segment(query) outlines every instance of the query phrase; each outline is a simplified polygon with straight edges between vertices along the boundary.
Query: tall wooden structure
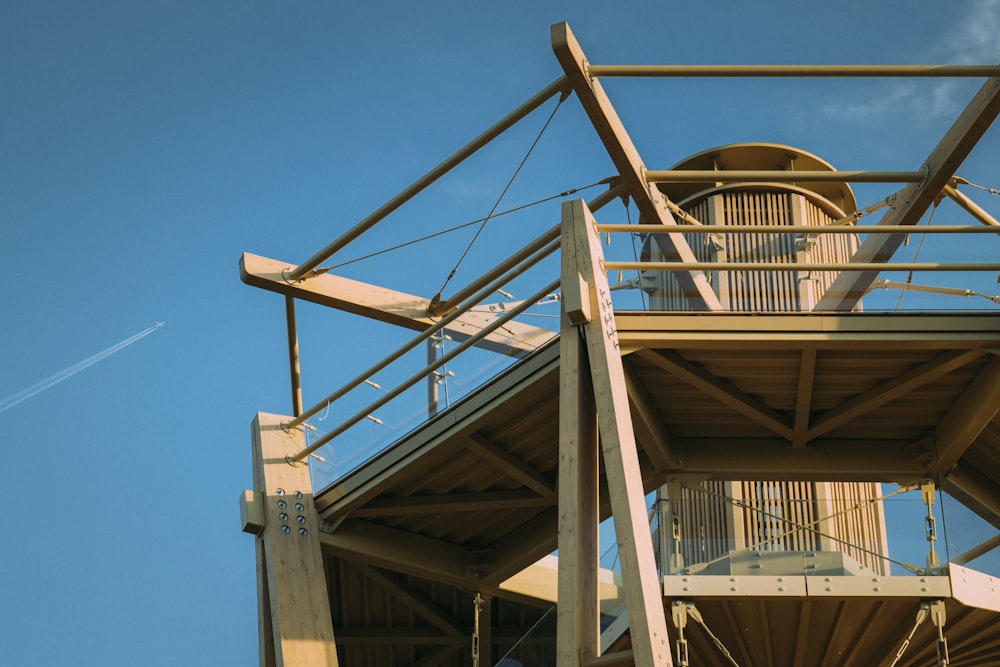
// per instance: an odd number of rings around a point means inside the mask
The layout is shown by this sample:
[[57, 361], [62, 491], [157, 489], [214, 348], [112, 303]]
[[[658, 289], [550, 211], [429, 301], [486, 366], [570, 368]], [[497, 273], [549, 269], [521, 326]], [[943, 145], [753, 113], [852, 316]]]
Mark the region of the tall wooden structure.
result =
[[[956, 199], [954, 172], [1000, 113], [1000, 67], [640, 67], [591, 65], [565, 23], [552, 26], [553, 49], [566, 74], [301, 265], [244, 254], [240, 274], [246, 283], [285, 295], [293, 401], [291, 416], [260, 414], [253, 422], [254, 488], [242, 496], [244, 530], [256, 535], [262, 665], [490, 665], [515, 648], [503, 665], [561, 665], [713, 665], [919, 665], [947, 650], [970, 665], [1000, 661], [998, 580], [960, 565], [928, 562], [909, 578], [854, 573], [708, 574], [680, 567], [659, 572], [644, 496], [657, 488], [712, 488], [761, 496], [760, 485], [810, 485], [815, 501], [821, 484], [905, 483], [929, 496], [942, 487], [1000, 529], [1000, 313], [880, 314], [857, 311], [861, 299], [924, 212], [943, 195]], [[695, 160], [671, 171], [648, 170], [599, 82], [604, 76], [775, 75], [988, 76], [982, 87], [924, 163], [912, 172], [837, 172], [798, 153], [795, 165], [719, 170]], [[558, 225], [451, 296], [420, 297], [337, 277], [321, 265], [406, 201], [554, 95], [576, 95], [618, 171], [606, 192], [592, 199], [563, 202]], [[518, 359], [508, 370], [325, 488], [311, 489], [309, 457], [368, 414], [365, 409], [306, 445], [307, 420], [402, 354], [396, 351], [311, 408], [300, 403], [294, 300], [321, 304], [415, 330], [409, 350], [447, 332], [459, 346], [412, 376], [419, 383], [454, 355], [476, 346]], [[717, 201], [740, 193], [731, 183], [770, 184], [755, 201], [783, 200], [786, 224], [768, 227], [761, 238], [800, 260], [786, 268], [761, 257], [718, 255], [717, 229], [695, 218], [714, 219]], [[845, 181], [903, 183], [884, 216], [856, 242], [857, 229], [812, 222], [824, 209], [816, 195], [847, 213]], [[561, 275], [497, 320], [485, 320], [471, 310], [520, 271], [558, 251]], [[643, 284], [664, 294], [666, 310], [616, 311], [607, 271], [670, 272]], [[642, 263], [606, 260], [598, 233], [649, 234], [650, 252]], [[558, 332], [521, 324], [516, 316], [558, 287], [563, 304]], [[622, 568], [617, 582], [598, 566], [598, 521], [612, 515]], [[785, 304], [766, 308], [745, 299], [753, 272], [774, 273]], [[601, 225], [594, 212], [625, 194], [640, 210], [640, 225]], [[685, 210], [671, 183], [710, 183], [718, 192]], [[980, 209], [965, 206], [978, 222], [961, 233], [988, 232], [983, 242], [996, 240], [995, 220]], [[721, 247], [732, 249], [730, 235], [762, 233], [729, 223]], [[843, 197], [821, 195], [806, 183], [833, 183]], [[833, 517], [796, 518], [796, 533]], [[1000, 264], [982, 261], [972, 268], [996, 272]], [[801, 284], [822, 272], [817, 290]], [[398, 395], [391, 389], [374, 407]]]
[[[661, 184], [660, 189], [692, 223], [712, 227], [716, 233], [684, 236], [699, 262], [753, 262], [787, 266], [787, 271], [713, 271], [707, 277], [724, 311], [749, 313], [808, 312], [815, 306], [839, 272], [801, 272], [795, 266], [814, 262], [847, 263], [858, 250], [858, 237], [851, 235], [767, 233], [769, 229], [821, 227], [855, 221], [856, 199], [848, 183], [828, 182], [784, 183], [734, 182]], [[878, 482], [805, 482], [757, 481], [704, 481], [698, 490], [673, 484], [660, 490], [668, 514], [661, 518], [673, 526], [678, 539], [664, 539], [661, 569], [671, 573], [697, 563], [724, 561], [727, 554], [750, 548], [770, 552], [842, 551], [865, 570], [878, 575], [887, 575], [888, 542]], [[836, 172], [828, 162], [791, 146], [755, 143], [715, 147], [680, 161], [672, 170], [755, 171], [778, 168], [787, 171]], [[640, 279], [653, 311], [684, 311], [691, 307], [671, 272], [649, 272]], [[645, 241], [643, 257], [655, 263], [665, 259], [654, 236]], [[785, 523], [791, 519], [800, 524], [824, 525], [824, 531], [787, 531]], [[726, 233], [726, 227], [758, 227], [761, 233]]]

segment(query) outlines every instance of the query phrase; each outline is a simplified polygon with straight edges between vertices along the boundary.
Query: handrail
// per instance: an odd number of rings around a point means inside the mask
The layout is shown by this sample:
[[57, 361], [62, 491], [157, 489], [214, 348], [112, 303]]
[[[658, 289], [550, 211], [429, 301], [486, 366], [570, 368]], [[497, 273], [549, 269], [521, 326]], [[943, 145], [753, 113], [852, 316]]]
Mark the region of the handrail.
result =
[[299, 462], [365, 418], [371, 413], [387, 403], [426, 377], [430, 373], [473, 346], [482, 339], [531, 307], [538, 301], [559, 287], [561, 281], [557, 279], [540, 290], [468, 339], [464, 341], [453, 350], [439, 358], [410, 377], [394, 389], [345, 421], [312, 444], [296, 454], [286, 457], [289, 463]]
[[698, 234], [745, 233], [756, 234], [797, 234], [801, 233], [816, 234], [926, 234], [954, 233], [959, 234], [1000, 234], [1000, 230], [986, 226], [928, 226], [918, 227], [911, 225], [851, 225], [847, 226], [835, 225], [814, 226], [800, 225], [711, 225], [701, 226], [679, 225], [637, 224], [603, 224], [599, 223], [595, 226], [598, 232], [627, 233], [657, 233], [678, 232]]
[[[544, 244], [554, 241], [556, 245], [552, 250], [558, 249], [560, 225], [557, 224], [519, 252], [512, 256], [496, 267], [492, 271], [481, 276], [475, 281], [446, 300], [431, 304], [427, 311], [432, 315], [449, 312], [470, 294], [486, 282], [492, 280], [495, 274], [517, 264], [526, 256]], [[619, 183], [597, 196], [588, 203], [590, 210], [595, 211], [627, 192], [626, 185]]]
[[675, 170], [646, 170], [645, 175], [647, 182], [658, 183], [733, 183], [754, 182], [758, 183], [821, 182], [843, 183], [847, 182], [864, 183], [923, 183], [927, 174], [921, 171], [829, 171], [757, 170], [693, 170], [677, 169]]
[[1000, 263], [923, 263], [851, 262], [799, 263], [727, 262], [656, 262], [606, 261], [603, 266], [606, 271], [690, 271], [694, 270], [717, 271], [836, 271], [840, 272], [853, 271], [875, 272], [894, 271], [943, 271], [988, 272], [1000, 271]]
[[558, 78], [520, 106], [442, 162], [342, 235], [300, 265], [290, 273], [289, 278], [293, 280], [302, 280], [323, 262], [377, 224], [402, 205], [526, 116], [558, 93], [565, 94], [569, 89], [568, 80], [563, 76]]
[[762, 77], [916, 77], [989, 77], [1000, 76], [1000, 66], [996, 65], [757, 65], [592, 65], [586, 69], [591, 77]]
[[[558, 240], [540, 249], [533, 255], [517, 266], [508, 268], [506, 272], [498, 275], [478, 292], [472, 295], [462, 303], [463, 307], [454, 309], [436, 323], [421, 332], [415, 337], [343, 386], [304, 412], [289, 421], [284, 423], [283, 427], [289, 430], [297, 427], [305, 421], [319, 412], [332, 402], [342, 397], [363, 383], [373, 375], [387, 367], [423, 342], [429, 339], [465, 314], [472, 307], [509, 281], [525, 268], [536, 264], [554, 251], [558, 246]], [[543, 239], [550, 233], [547, 232], [538, 238]]]

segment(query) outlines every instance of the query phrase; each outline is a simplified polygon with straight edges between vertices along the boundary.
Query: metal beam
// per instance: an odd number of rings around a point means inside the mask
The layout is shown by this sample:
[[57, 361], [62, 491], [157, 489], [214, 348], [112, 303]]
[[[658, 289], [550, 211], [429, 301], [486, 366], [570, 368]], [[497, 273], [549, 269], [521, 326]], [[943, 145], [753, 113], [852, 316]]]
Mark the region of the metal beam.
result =
[[[991, 125], [1000, 111], [1000, 78], [989, 78], [929, 156], [920, 169], [928, 174], [923, 184], [909, 184], [901, 190], [893, 206], [882, 218], [879, 224], [894, 225], [916, 225], [924, 214], [950, 182], [956, 170]], [[841, 311], [854, 309], [878, 275], [877, 271], [843, 273], [836, 278], [816, 305], [813, 311]], [[858, 262], [887, 262], [902, 242], [903, 236], [892, 235], [883, 237], [870, 237], [866, 239], [852, 259]]]
[[[551, 27], [553, 50], [583, 107], [640, 211], [641, 220], [669, 224], [675, 222], [660, 191], [646, 181], [644, 164], [600, 83], [588, 75], [585, 55], [566, 23], [558, 23]], [[678, 274], [678, 279], [687, 297], [698, 310], [721, 310], [721, 306], [706, 277], [702, 272], [696, 270]], [[668, 258], [693, 263], [696, 259], [683, 235], [677, 233], [667, 233], [663, 240]]]

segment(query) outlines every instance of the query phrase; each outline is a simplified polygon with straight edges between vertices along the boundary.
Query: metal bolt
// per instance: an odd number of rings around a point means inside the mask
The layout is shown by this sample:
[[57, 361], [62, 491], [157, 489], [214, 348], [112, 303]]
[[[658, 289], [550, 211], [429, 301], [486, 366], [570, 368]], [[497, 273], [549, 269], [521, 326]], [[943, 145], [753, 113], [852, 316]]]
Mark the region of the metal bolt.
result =
[[281, 532], [286, 534], [290, 532], [290, 530], [289, 526], [285, 525], [282, 525], [281, 528]]
[[300, 515], [300, 516], [297, 517], [297, 522], [301, 524], [304, 524], [306, 521], [305, 517]]
[[282, 513], [279, 514], [279, 517], [281, 521], [286, 521], [288, 520], [288, 516], [287, 514], [282, 512]]
[[300, 528], [299, 530], [299, 534], [302, 536], [306, 536], [308, 533], [307, 529], [305, 528]]

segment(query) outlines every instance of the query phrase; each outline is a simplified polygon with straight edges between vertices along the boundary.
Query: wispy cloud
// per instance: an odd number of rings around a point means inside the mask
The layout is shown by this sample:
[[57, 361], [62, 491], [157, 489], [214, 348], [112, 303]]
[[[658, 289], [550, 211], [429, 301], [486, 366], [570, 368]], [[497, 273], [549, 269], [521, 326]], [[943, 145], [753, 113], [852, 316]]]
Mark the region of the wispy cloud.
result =
[[1000, 57], [1000, 0], [976, 0], [967, 14], [963, 15], [945, 35], [939, 44], [940, 51], [953, 62], [960, 64], [981, 64], [996, 63]]
[[[968, 101], [965, 82], [954, 79], [942, 79], [930, 84], [917, 85], [912, 81], [899, 80], [886, 88], [878, 95], [867, 99], [831, 102], [820, 106], [825, 117], [842, 121], [877, 121], [902, 108], [916, 109], [923, 118], [934, 119], [955, 116]], [[1000, 62], [1000, 0], [976, 0], [970, 4], [954, 5], [967, 8], [965, 13], [957, 14], [953, 22], [944, 24], [945, 28], [925, 54], [933, 63], [954, 64], [995, 64]]]

